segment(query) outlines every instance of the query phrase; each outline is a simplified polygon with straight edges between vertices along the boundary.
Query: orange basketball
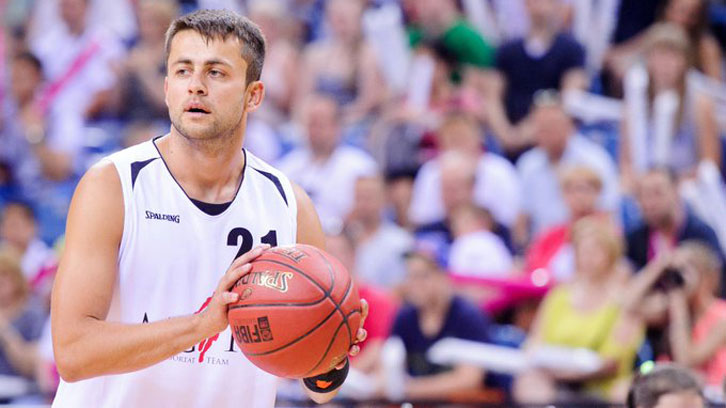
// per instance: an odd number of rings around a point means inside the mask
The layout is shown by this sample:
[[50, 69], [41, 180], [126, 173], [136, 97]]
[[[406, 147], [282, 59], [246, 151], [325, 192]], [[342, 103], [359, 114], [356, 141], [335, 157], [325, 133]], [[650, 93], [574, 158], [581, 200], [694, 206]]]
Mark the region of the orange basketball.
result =
[[310, 377], [330, 371], [347, 356], [348, 349], [353, 344], [361, 317], [361, 307], [358, 292], [349, 274], [339, 261], [327, 253], [309, 245], [279, 246], [266, 251], [252, 263], [252, 270], [238, 281], [232, 290], [241, 296], [237, 302], [229, 306], [228, 318], [236, 343], [249, 360], [258, 367], [279, 377], [296, 378]]

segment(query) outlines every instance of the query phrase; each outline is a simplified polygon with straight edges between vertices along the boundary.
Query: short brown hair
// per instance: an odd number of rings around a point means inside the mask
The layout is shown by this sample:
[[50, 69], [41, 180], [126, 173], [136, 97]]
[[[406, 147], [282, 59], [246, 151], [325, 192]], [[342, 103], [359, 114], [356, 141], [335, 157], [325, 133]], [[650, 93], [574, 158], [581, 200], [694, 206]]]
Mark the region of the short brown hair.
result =
[[687, 368], [674, 364], [660, 364], [647, 374], [639, 375], [634, 379], [629, 392], [627, 400], [627, 404], [628, 408], [652, 408], [657, 406], [659, 400], [663, 395], [680, 393], [685, 392], [691, 392], [702, 397], [701, 390], [701, 385], [697, 379]]
[[259, 27], [249, 19], [229, 10], [200, 10], [180, 17], [172, 22], [166, 34], [165, 44], [166, 60], [169, 56], [171, 43], [174, 36], [182, 30], [192, 30], [200, 34], [205, 40], [220, 39], [224, 40], [231, 35], [237, 38], [243, 44], [241, 56], [248, 63], [246, 74], [247, 83], [259, 80], [261, 75], [265, 54], [265, 39]]

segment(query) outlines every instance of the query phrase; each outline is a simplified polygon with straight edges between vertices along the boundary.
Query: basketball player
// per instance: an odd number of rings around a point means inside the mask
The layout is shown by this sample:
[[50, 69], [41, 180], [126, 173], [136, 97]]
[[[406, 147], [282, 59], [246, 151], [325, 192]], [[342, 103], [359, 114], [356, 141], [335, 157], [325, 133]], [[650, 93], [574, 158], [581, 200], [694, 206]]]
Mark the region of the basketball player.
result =
[[[271, 407], [274, 403], [276, 378], [253, 366], [235, 346], [226, 318], [227, 306], [238, 298], [229, 288], [251, 268], [250, 262], [270, 246], [301, 243], [324, 247], [324, 235], [309, 197], [281, 173], [242, 148], [247, 116], [261, 105], [265, 88], [259, 80], [266, 46], [259, 28], [245, 18], [228, 11], [200, 11], [174, 20], [166, 35], [167, 76], [163, 85], [172, 125], [170, 133], [109, 156], [90, 169], [81, 180], [73, 198], [67, 221], [66, 246], [53, 292], [52, 307], [53, 341], [57, 366], [62, 379], [53, 407]], [[331, 399], [347, 374], [347, 360], [329, 373], [303, 381], [309, 396], [318, 403]], [[359, 328], [357, 340], [363, 340], [366, 332]], [[359, 352], [355, 344], [349, 354]]]

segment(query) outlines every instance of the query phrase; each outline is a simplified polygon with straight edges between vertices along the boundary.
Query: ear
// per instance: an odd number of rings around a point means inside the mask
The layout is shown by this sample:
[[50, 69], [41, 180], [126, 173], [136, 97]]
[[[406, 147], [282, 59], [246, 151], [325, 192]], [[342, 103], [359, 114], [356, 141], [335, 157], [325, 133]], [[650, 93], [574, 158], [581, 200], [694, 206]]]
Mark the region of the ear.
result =
[[169, 107], [168, 98], [168, 76], [165, 76], [164, 79], [164, 98], [166, 106]]
[[247, 86], [245, 106], [245, 110], [248, 112], [253, 112], [259, 108], [262, 103], [264, 98], [265, 90], [264, 84], [260, 81], [254, 81]]

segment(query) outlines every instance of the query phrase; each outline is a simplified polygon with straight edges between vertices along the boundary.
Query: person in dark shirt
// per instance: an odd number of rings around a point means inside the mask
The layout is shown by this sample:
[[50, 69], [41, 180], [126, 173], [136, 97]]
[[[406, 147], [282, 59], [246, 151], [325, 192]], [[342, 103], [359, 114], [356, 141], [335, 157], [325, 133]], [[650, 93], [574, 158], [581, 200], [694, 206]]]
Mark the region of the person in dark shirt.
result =
[[675, 177], [669, 170], [661, 168], [654, 168], [643, 174], [638, 182], [636, 195], [643, 215], [643, 222], [627, 234], [627, 256], [635, 268], [639, 270], [660, 255], [671, 251], [680, 243], [687, 240], [693, 240], [701, 242], [708, 246], [717, 253], [722, 262], [724, 257], [718, 238], [713, 229], [689, 210], [681, 200], [678, 194]]
[[446, 337], [451, 337], [482, 342], [488, 342], [487, 331], [490, 323], [477, 307], [454, 294], [448, 278], [431, 253], [420, 246], [406, 254], [407, 274], [403, 289], [406, 303], [399, 311], [393, 325], [392, 336], [397, 336], [402, 340], [406, 353], [406, 369], [411, 378], [406, 382], [404, 394], [407, 399], [441, 399], [459, 392], [475, 390], [482, 387], [485, 373], [480, 367], [466, 365], [448, 366], [439, 365], [427, 360], [426, 353], [433, 344]]
[[492, 76], [489, 96], [491, 100], [487, 105], [487, 115], [491, 129], [509, 158], [516, 158], [523, 149], [531, 144], [532, 135], [528, 132], [525, 119], [536, 91], [544, 89], [584, 89], [587, 85], [587, 77], [583, 68], [585, 63], [585, 49], [570, 36], [561, 32], [558, 22], [559, 10], [559, 0], [526, 0], [531, 27], [527, 36], [504, 44], [498, 50], [495, 64], [498, 74]]

